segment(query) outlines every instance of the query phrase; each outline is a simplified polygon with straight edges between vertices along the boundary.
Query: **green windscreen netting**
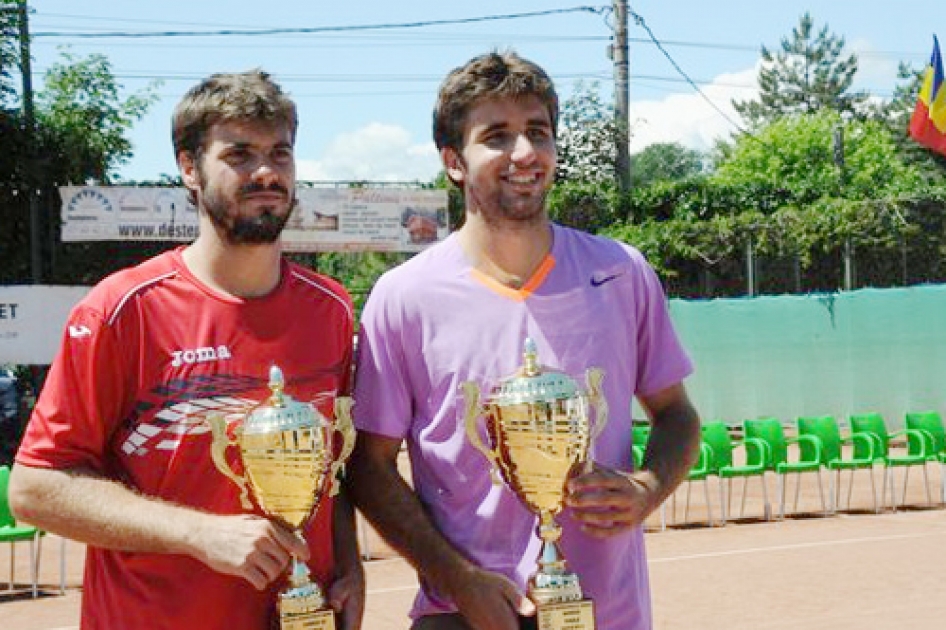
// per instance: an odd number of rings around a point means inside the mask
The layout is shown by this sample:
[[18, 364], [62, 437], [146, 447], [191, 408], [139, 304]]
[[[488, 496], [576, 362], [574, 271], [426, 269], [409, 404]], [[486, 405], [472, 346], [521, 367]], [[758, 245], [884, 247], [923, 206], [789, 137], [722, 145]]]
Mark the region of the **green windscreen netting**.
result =
[[897, 289], [866, 289], [843, 293], [698, 301], [670, 300], [670, 310], [678, 331], [697, 368], [685, 384], [703, 419], [720, 419], [736, 425], [749, 418], [772, 415], [792, 424], [797, 416], [831, 414], [843, 423], [851, 413], [873, 411], [882, 412], [890, 429], [902, 426], [905, 411], [944, 410], [946, 397], [946, 285], [931, 285]]

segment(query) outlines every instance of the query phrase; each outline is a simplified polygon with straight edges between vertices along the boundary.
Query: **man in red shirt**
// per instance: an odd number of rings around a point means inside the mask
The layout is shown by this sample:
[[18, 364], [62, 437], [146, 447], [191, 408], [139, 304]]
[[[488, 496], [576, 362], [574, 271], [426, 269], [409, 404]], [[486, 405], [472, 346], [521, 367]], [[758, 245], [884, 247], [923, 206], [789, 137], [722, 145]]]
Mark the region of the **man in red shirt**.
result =
[[295, 205], [295, 105], [264, 72], [213, 75], [189, 91], [175, 110], [173, 121], [174, 148], [184, 183], [200, 213], [200, 236], [192, 243], [105, 278], [71, 313], [62, 343], [18, 453], [10, 485], [11, 504], [18, 518], [89, 545], [83, 593], [83, 629], [148, 628], [219, 630], [265, 630], [274, 622], [276, 597], [293, 554], [307, 561], [315, 580], [322, 584], [344, 630], [358, 630], [363, 612], [364, 578], [356, 550], [352, 510], [343, 498], [324, 501], [299, 535], [258, 514], [243, 513], [237, 488], [212, 463], [208, 413], [229, 412], [234, 418], [268, 397], [268, 366], [278, 364], [286, 376], [287, 393], [330, 414], [334, 396], [348, 394], [353, 330], [351, 298], [338, 283], [284, 260], [278, 238]]

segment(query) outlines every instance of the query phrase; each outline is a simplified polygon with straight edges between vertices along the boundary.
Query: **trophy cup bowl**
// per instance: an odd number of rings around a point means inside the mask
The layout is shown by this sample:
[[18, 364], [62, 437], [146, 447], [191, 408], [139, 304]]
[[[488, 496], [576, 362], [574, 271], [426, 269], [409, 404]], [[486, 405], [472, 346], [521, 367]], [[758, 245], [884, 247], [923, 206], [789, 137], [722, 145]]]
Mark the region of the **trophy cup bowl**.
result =
[[[249, 411], [235, 430], [233, 439], [228, 435], [226, 418], [219, 415], [208, 418], [213, 435], [212, 458], [218, 470], [240, 487], [242, 508], [250, 512], [253, 508], [249, 494], [266, 516], [293, 530], [301, 529], [326, 495], [334, 496], [339, 490], [338, 473], [354, 447], [355, 434], [350, 413], [352, 400], [344, 397], [335, 399], [335, 422], [330, 422], [310, 404], [298, 402], [284, 392], [285, 381], [281, 369], [274, 365], [270, 370], [270, 398]], [[306, 564], [293, 557], [288, 589], [280, 593], [278, 606], [281, 630], [335, 630], [334, 612], [326, 606], [326, 600], [319, 586], [311, 581]], [[242, 475], [233, 471], [226, 459], [226, 449], [231, 446], [237, 446], [244, 471]], [[340, 434], [342, 441], [340, 450], [335, 448], [334, 432]]]
[[[602, 371], [591, 367], [586, 373], [587, 391], [582, 391], [574, 380], [566, 374], [542, 368], [539, 363], [535, 343], [530, 339], [525, 339], [523, 366], [512, 376], [502, 379], [482, 405], [479, 385], [469, 381], [462, 385], [466, 400], [465, 427], [472, 444], [492, 463], [493, 483], [500, 483], [499, 477], [538, 518], [537, 533], [542, 542], [537, 571], [529, 578], [528, 595], [537, 604], [538, 630], [591, 630], [595, 627], [593, 603], [583, 595], [577, 575], [569, 572], [557, 543], [561, 536], [561, 529], [554, 517], [563, 509], [566, 481], [577, 465], [589, 470], [592, 464], [588, 456], [591, 446], [607, 422], [607, 406], [601, 391]], [[484, 417], [489, 445], [483, 441], [477, 427], [479, 417]], [[589, 411], [594, 406], [595, 422], [591, 422]]]

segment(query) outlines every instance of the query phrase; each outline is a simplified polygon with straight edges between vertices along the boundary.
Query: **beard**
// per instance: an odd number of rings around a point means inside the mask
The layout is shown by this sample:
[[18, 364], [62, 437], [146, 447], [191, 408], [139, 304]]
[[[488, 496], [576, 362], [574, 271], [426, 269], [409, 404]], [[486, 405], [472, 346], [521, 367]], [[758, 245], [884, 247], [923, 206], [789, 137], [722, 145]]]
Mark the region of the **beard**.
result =
[[[289, 191], [279, 183], [274, 182], [268, 186], [256, 183], [247, 184], [239, 190], [235, 201], [229, 200], [210, 184], [202, 186], [201, 200], [203, 208], [213, 223], [222, 233], [227, 241], [232, 244], [267, 244], [275, 242], [280, 236], [291, 214], [298, 202], [293, 191]], [[259, 215], [254, 217], [233, 216], [232, 210], [244, 197], [257, 192], [279, 192], [285, 194], [288, 200], [285, 209], [275, 206], [264, 207]]]

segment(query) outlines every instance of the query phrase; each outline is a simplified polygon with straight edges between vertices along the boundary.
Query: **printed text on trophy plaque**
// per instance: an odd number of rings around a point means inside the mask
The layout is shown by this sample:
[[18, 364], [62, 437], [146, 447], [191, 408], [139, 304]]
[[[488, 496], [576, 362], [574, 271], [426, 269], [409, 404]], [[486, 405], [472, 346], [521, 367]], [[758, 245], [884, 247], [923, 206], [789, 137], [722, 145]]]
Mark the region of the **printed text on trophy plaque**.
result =
[[593, 630], [595, 626], [593, 601], [588, 600], [574, 602], [566, 602], [540, 605], [537, 610], [538, 622], [538, 630]]

